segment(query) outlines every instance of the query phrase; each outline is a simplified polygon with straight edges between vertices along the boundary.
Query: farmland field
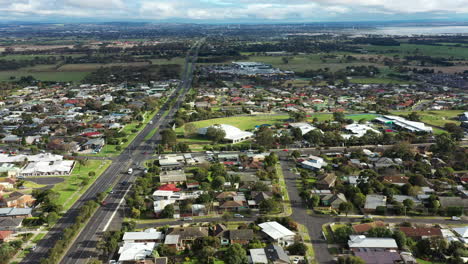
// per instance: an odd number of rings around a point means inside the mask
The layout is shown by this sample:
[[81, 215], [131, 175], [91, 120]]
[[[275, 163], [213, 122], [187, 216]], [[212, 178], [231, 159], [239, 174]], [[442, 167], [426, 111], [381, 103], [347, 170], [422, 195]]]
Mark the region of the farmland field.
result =
[[300, 55], [288, 57], [289, 61], [287, 64], [283, 62], [281, 56], [250, 56], [249, 59], [251, 61], [262, 62], [273, 65], [275, 67], [285, 70], [290, 70], [298, 72], [302, 72], [306, 70], [316, 70], [322, 68], [328, 68], [333, 71], [346, 68], [348, 66], [355, 66], [372, 65], [379, 66], [371, 63], [358, 62], [354, 62], [350, 63], [342, 62], [342, 56], [338, 55], [337, 58], [327, 58], [322, 61], [320, 57], [323, 55], [313, 54], [315, 55]]
[[381, 46], [361, 45], [364, 49], [368, 51], [373, 53], [377, 53], [388, 56], [398, 55], [403, 56], [413, 55], [417, 54], [422, 55], [437, 57], [451, 57], [463, 59], [468, 59], [468, 49], [463, 47], [437, 46], [428, 45], [406, 44], [402, 44], [399, 46]]

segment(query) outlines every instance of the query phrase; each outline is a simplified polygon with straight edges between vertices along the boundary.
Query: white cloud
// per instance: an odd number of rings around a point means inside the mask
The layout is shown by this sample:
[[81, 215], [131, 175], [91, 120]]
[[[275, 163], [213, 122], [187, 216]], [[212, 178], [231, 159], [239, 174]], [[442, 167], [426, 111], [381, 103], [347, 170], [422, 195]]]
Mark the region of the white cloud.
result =
[[266, 20], [277, 21], [284, 20], [315, 21], [323, 19], [340, 19], [345, 15], [350, 18], [354, 16], [357, 20], [384, 15], [395, 17], [416, 14], [426, 14], [427, 19], [436, 14], [439, 17], [448, 17], [455, 14], [468, 14], [468, 0], [353, 0], [0, 0], [0, 17], [24, 16], [32, 18], [43, 17], [80, 18], [137, 19], [163, 20], [168, 19], [213, 20], [247, 21], [256, 20]]

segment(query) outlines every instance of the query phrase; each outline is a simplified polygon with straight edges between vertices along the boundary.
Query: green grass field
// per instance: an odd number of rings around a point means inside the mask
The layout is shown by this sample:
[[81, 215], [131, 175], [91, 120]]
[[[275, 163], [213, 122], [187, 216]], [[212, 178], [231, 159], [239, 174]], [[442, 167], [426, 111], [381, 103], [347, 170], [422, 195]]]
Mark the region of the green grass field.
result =
[[[63, 205], [64, 210], [68, 210], [80, 196], [82, 194], [91, 186], [94, 182], [107, 168], [112, 162], [108, 160], [88, 160], [87, 164], [81, 167], [77, 164], [73, 170], [72, 174], [69, 176], [64, 176], [64, 181], [55, 185], [52, 189], [59, 193], [58, 203]], [[89, 178], [88, 173], [93, 171], [97, 174], [95, 176], [90, 178], [88, 185], [81, 187], [82, 178]]]
[[413, 55], [416, 54], [437, 57], [444, 57], [449, 58], [451, 57], [463, 59], [468, 59], [468, 48], [462, 47], [438, 46], [427, 45], [409, 44], [402, 44], [399, 46], [380, 46], [362, 45], [360, 46], [372, 53], [376, 53], [381, 54], [388, 56], [398, 55], [403, 56]]
[[[453, 120], [460, 114], [464, 112], [465, 111], [459, 110], [437, 110], [439, 111], [433, 110], [435, 111], [416, 111], [421, 117], [421, 121], [429, 125], [434, 126], [442, 127], [447, 123], [454, 123], [458, 125], [461, 123], [457, 120]], [[414, 111], [395, 111], [391, 113], [397, 115], [407, 115]]]
[[337, 58], [328, 58], [323, 61], [319, 58], [323, 55], [314, 54], [309, 55], [304, 55], [288, 56], [289, 60], [287, 64], [282, 61], [283, 56], [250, 56], [249, 61], [263, 62], [284, 70], [291, 70], [297, 72], [303, 72], [306, 70], [316, 70], [322, 68], [328, 68], [332, 71], [337, 71], [337, 70], [346, 68], [347, 66], [378, 65], [370, 63], [362, 62], [354, 62], [348, 63], [341, 59], [344, 56], [337, 55]]
[[[242, 130], [246, 130], [253, 129], [258, 125], [267, 124], [273, 125], [277, 123], [284, 123], [289, 122], [289, 115], [254, 115], [252, 116], [237, 116], [204, 120], [200, 121], [192, 122], [198, 128], [206, 127], [215, 124], [226, 124], [234, 126]], [[313, 114], [308, 117], [308, 121], [312, 121], [316, 117], [319, 121], [324, 121], [332, 119], [333, 115], [329, 113], [319, 113], [317, 114]], [[356, 121], [363, 119], [370, 120], [374, 119], [378, 115], [370, 114], [353, 114], [345, 116]], [[196, 143], [194, 142], [205, 141], [204, 139], [198, 137], [189, 140], [185, 139], [186, 141]], [[183, 126], [175, 130], [179, 134], [183, 134]]]

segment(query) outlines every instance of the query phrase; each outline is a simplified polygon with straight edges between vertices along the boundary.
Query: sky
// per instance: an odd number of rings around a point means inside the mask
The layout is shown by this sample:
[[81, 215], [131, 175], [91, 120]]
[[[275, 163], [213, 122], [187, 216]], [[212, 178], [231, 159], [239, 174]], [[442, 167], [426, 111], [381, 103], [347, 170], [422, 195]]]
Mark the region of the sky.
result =
[[248, 23], [258, 22], [265, 23], [294, 22], [368, 21], [403, 20], [468, 20], [468, 0], [0, 0], [0, 21], [98, 21], [150, 21], [193, 22]]

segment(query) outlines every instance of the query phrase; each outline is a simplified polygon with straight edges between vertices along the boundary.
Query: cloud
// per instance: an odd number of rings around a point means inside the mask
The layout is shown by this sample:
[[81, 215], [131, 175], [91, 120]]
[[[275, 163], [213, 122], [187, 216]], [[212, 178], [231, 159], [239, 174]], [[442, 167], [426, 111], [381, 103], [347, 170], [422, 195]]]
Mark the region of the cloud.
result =
[[164, 20], [217, 21], [244, 22], [257, 21], [311, 21], [330, 20], [335, 21], [343, 19], [352, 20], [360, 20], [385, 16], [393, 18], [413, 16], [418, 17], [432, 18], [435, 14], [439, 17], [450, 17], [454, 15], [468, 14], [468, 0], [351, 0], [0, 0], [0, 17], [5, 18], [20, 18], [41, 19], [60, 18], [64, 19], [75, 18], [87, 18], [128, 20], [139, 19], [159, 21]]

